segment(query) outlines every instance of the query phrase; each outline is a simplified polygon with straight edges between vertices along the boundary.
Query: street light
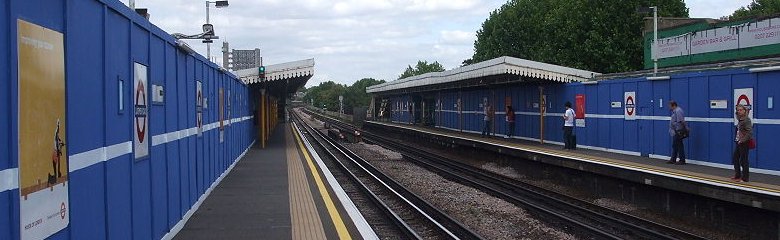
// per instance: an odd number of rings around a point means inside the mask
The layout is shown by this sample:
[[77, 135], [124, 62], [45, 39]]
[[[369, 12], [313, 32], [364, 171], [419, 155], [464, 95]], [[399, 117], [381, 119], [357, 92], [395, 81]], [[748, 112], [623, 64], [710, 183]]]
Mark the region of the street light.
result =
[[[216, 8], [220, 8], [227, 7], [229, 4], [227, 0], [223, 0], [219, 1], [206, 1], [206, 25], [210, 25], [209, 12], [210, 4], [214, 4]], [[204, 42], [207, 43], [207, 57], [211, 62], [210, 53], [210, 43], [213, 42], [209, 39], [204, 40]]]
[[658, 28], [658, 20], [657, 13], [658, 7], [656, 6], [652, 6], [654, 7], [638, 7], [636, 12], [647, 13], [652, 9], [653, 13], [654, 23], [654, 36], [653, 45], [651, 49], [654, 67], [653, 74], [654, 78], [657, 74], [658, 62], [657, 50], [658, 34], [657, 36]]

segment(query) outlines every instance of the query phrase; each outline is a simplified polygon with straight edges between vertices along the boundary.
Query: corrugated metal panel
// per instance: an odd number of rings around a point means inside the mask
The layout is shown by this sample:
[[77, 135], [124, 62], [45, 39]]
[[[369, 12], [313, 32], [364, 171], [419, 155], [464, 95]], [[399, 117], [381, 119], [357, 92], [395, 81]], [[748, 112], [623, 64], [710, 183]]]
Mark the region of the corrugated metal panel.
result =
[[[65, 36], [64, 72], [66, 129], [67, 161], [63, 162], [63, 174], [67, 174], [69, 223], [65, 229], [51, 235], [49, 239], [102, 239], [134, 237], [157, 239], [171, 231], [172, 226], [183, 219], [206, 190], [241, 153], [236, 151], [228, 152], [228, 148], [245, 148], [251, 144], [254, 127], [247, 116], [253, 112], [250, 104], [237, 104], [235, 99], [248, 100], [249, 89], [236, 78], [202, 56], [185, 51], [177, 44], [176, 40], [118, 1], [81, 0], [77, 1], [0, 1], [0, 31], [7, 33], [0, 41], [0, 49], [18, 49], [17, 17], [23, 16], [24, 20], [61, 33]], [[147, 94], [149, 156], [143, 159], [133, 160], [133, 98], [134, 62], [147, 67], [147, 92], [155, 86], [164, 87], [164, 99], [153, 103]], [[21, 170], [16, 159], [9, 154], [19, 148], [18, 137], [17, 124], [10, 119], [31, 109], [14, 104], [0, 104], [0, 160], [0, 181], [9, 175], [16, 179], [18, 174], [28, 170], [23, 165]], [[0, 239], [21, 239], [19, 226], [27, 225], [19, 218], [32, 213], [20, 208], [19, 183], [6, 187], [0, 186]], [[12, 99], [17, 99], [19, 90], [10, 86], [19, 80], [17, 71], [8, 70], [18, 68], [17, 53], [0, 55], [0, 79], [11, 79], [0, 84], [0, 95]], [[220, 145], [217, 127], [220, 102], [215, 94], [221, 87], [231, 92], [226, 102], [231, 101], [229, 119], [233, 122], [223, 129], [226, 141]], [[203, 117], [207, 124], [201, 136], [197, 136], [196, 105], [196, 81], [200, 82], [210, 104], [208, 108], [202, 108]]]
[[536, 78], [553, 81], [564, 82], [584, 81], [595, 76], [600, 75], [600, 73], [593, 72], [549, 64], [505, 56], [447, 71], [428, 73], [368, 87], [366, 91], [370, 93], [381, 92], [400, 89], [438, 84], [454, 82], [464, 80], [504, 74], [509, 74]]

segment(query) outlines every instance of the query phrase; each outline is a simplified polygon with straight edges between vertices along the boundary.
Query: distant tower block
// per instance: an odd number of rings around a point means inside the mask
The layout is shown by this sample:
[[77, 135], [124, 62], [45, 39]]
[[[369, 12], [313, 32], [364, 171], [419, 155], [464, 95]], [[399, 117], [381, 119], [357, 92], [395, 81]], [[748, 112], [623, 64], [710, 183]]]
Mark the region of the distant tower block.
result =
[[231, 69], [230, 60], [230, 56], [229, 43], [227, 42], [223, 42], [222, 49], [223, 59], [222, 57], [223, 62], [222, 66], [226, 69]]
[[234, 49], [230, 50], [228, 42], [223, 42], [222, 50], [223, 56], [223, 67], [229, 70], [233, 71], [247, 69], [253, 69], [258, 67], [262, 65], [262, 59], [260, 53], [260, 49], [256, 48], [252, 50], [240, 50]]

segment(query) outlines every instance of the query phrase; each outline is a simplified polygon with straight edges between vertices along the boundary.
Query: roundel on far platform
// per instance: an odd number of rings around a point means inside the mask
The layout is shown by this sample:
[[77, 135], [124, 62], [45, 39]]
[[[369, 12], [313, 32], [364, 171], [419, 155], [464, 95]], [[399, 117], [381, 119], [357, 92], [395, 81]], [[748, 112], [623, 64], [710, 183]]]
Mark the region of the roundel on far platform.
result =
[[[753, 95], [753, 88], [744, 88], [740, 89], [734, 89], [734, 105], [741, 105], [745, 106], [748, 110], [748, 117], [753, 118], [753, 114], [752, 107], [754, 102]], [[738, 122], [735, 113], [733, 119], [735, 126]]]
[[624, 95], [624, 119], [627, 120], [635, 120], [636, 118], [636, 92], [625, 92]]

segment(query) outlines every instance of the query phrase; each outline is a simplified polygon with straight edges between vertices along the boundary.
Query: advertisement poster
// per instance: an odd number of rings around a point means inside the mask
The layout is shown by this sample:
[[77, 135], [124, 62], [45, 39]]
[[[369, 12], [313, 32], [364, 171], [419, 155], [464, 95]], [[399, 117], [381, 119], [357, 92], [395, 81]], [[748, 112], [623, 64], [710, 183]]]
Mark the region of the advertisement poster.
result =
[[203, 106], [203, 98], [202, 85], [201, 81], [196, 81], [196, 116], [197, 136], [200, 137], [202, 136], [203, 128], [203, 118], [202, 114]]
[[575, 97], [575, 125], [578, 127], [585, 127], [585, 95], [583, 94], [577, 94]]
[[735, 28], [725, 27], [696, 32], [691, 38], [691, 43], [690, 54], [696, 54], [721, 51], [737, 49], [739, 48], [739, 37]]
[[771, 45], [780, 43], [780, 18], [774, 18], [772, 19], [768, 19], [757, 22], [750, 23], [746, 26], [742, 26], [740, 29], [739, 40], [740, 47], [743, 48]]
[[667, 38], [659, 39], [658, 46], [658, 50], [657, 55], [658, 59], [676, 57], [685, 55], [689, 55], [689, 35], [688, 34], [672, 37]]
[[18, 151], [20, 206], [20, 239], [44, 239], [61, 230], [69, 224], [68, 175], [68, 161], [66, 121], [64, 55], [63, 34], [22, 20], [17, 20], [18, 27], [19, 113], [18, 117], [19, 145]]
[[636, 120], [636, 96], [635, 92], [625, 92], [624, 95], [624, 119], [627, 120]]
[[149, 141], [150, 137], [148, 133], [149, 132], [148, 109], [147, 84], [147, 66], [138, 63], [134, 63], [134, 89], [133, 93], [134, 99], [134, 116], [133, 123], [134, 133], [133, 131], [134, 141], [135, 159], [137, 160], [148, 156], [149, 152]]
[[[735, 105], [745, 105], [748, 110], [748, 115], [752, 120], [753, 118], [753, 113], [752, 109], [753, 105], [753, 89], [751, 88], [742, 88], [740, 89], [735, 89], [734, 92], [734, 101]], [[737, 125], [738, 121], [735, 114], [733, 118], [735, 127]]]

